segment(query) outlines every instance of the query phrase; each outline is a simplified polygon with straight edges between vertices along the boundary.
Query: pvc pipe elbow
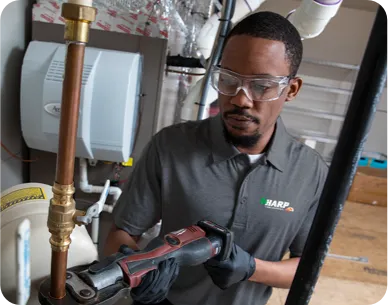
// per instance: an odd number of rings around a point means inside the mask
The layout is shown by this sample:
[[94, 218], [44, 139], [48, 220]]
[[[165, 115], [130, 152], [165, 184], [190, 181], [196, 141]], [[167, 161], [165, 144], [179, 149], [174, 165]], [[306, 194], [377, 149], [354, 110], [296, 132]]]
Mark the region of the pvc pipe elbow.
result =
[[82, 191], [86, 193], [91, 193], [91, 187], [88, 183], [87, 181], [82, 181], [82, 179], [79, 183], [79, 186]]
[[113, 197], [113, 206], [115, 205], [122, 193], [122, 190], [118, 187], [111, 187], [109, 192]]
[[103, 207], [103, 211], [105, 212], [112, 213], [113, 211], [114, 206], [108, 205], [105, 204]]
[[313, 0], [303, 0], [302, 4], [294, 11], [290, 13], [287, 17], [292, 24], [296, 27], [302, 39], [308, 39], [313, 38], [321, 34], [327, 25], [330, 21], [336, 14], [342, 2], [342, 0], [334, 4], [325, 4], [319, 3]]

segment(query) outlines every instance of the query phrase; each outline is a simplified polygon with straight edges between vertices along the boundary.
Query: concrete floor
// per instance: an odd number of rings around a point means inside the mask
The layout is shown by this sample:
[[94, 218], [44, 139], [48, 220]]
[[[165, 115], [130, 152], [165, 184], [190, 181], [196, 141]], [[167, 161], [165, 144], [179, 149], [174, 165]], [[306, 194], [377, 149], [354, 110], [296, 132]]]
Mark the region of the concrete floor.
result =
[[[374, 304], [381, 300], [387, 291], [387, 286], [346, 280], [338, 279], [325, 276], [321, 276], [319, 279], [309, 305], [343, 305], [347, 304], [356, 305], [367, 305]], [[288, 290], [282, 289], [274, 289], [274, 292], [267, 305], [284, 305], [286, 301], [288, 293]]]

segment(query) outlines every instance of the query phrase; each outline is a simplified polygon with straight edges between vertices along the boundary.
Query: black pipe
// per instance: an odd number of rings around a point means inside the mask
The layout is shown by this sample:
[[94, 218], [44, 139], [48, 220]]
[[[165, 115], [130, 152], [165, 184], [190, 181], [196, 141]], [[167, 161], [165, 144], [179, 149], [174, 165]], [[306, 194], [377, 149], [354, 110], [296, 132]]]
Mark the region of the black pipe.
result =
[[319, 201], [319, 205], [294, 279], [285, 304], [290, 305], [305, 305], [309, 303], [327, 252], [350, 189], [357, 167], [358, 162], [372, 122], [386, 80], [387, 66], [387, 18], [383, 9], [379, 6], [364, 55], [347, 112], [324, 187]]
[[201, 64], [201, 60], [198, 58], [189, 58], [178, 55], [176, 56], [167, 56], [166, 65], [169, 66], [181, 67], [192, 68], [206, 68]]
[[198, 120], [203, 120], [205, 112], [206, 100], [207, 95], [210, 84], [210, 71], [211, 67], [216, 65], [220, 62], [222, 51], [225, 45], [226, 38], [232, 26], [232, 22], [231, 20], [234, 14], [236, 0], [225, 0], [223, 4], [219, 27], [215, 40], [209, 62], [207, 68], [201, 87], [201, 94], [200, 99], [198, 105], [199, 105], [197, 117]]

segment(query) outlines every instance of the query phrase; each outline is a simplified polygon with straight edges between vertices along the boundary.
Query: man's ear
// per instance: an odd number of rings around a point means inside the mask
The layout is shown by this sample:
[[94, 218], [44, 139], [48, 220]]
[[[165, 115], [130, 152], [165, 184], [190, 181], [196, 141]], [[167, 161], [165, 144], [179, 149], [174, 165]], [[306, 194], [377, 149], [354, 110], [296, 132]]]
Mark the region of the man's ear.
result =
[[296, 77], [291, 80], [290, 81], [290, 82], [286, 97], [286, 102], [293, 100], [296, 97], [300, 90], [302, 86], [303, 82], [301, 78], [297, 77]]

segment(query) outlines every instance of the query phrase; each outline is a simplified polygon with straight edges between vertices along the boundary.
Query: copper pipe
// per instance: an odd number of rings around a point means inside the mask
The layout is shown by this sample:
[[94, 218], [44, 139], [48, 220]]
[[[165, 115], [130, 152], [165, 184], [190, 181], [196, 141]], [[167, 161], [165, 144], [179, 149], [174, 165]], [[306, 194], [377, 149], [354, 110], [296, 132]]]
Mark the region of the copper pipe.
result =
[[85, 46], [84, 44], [76, 44], [72, 43], [68, 45], [65, 73], [65, 78], [63, 84], [62, 102], [59, 135], [59, 142], [57, 159], [56, 176], [55, 181], [60, 184], [65, 185], [69, 185], [73, 183], [75, 158], [76, 140], [78, 124], [80, 99], [82, 80], [82, 75], [84, 58]]
[[[55, 182], [61, 185], [69, 185], [73, 184], [77, 129], [78, 125], [80, 99], [85, 48], [84, 44], [71, 43], [68, 45], [65, 68], [65, 76], [63, 84], [61, 114], [59, 132], [59, 142], [57, 158], [56, 173]], [[67, 259], [68, 250], [60, 251], [53, 249], [52, 252], [51, 275], [51, 297], [58, 299], [65, 297], [65, 290]]]
[[65, 63], [65, 69], [62, 93], [62, 98], [57, 159], [55, 181], [53, 187], [53, 196], [50, 200], [49, 214], [47, 223], [49, 231], [51, 234], [50, 242], [52, 250], [50, 287], [50, 296], [55, 299], [62, 299], [66, 294], [66, 276], [68, 249], [71, 243], [71, 234], [75, 226], [76, 218], [83, 211], [77, 211], [73, 196], [75, 191], [73, 183], [77, 132], [78, 126], [80, 100], [85, 51], [85, 45], [88, 41], [89, 29], [90, 24], [95, 20], [96, 9], [92, 7], [80, 5], [75, 3], [64, 3], [62, 6], [62, 15], [65, 19], [65, 30], [64, 37], [67, 44], [67, 51]]
[[66, 279], [67, 257], [68, 251], [63, 252], [59, 252], [52, 250], [51, 271], [51, 290], [50, 295], [52, 298], [59, 299], [63, 298], [66, 294], [65, 285]]

